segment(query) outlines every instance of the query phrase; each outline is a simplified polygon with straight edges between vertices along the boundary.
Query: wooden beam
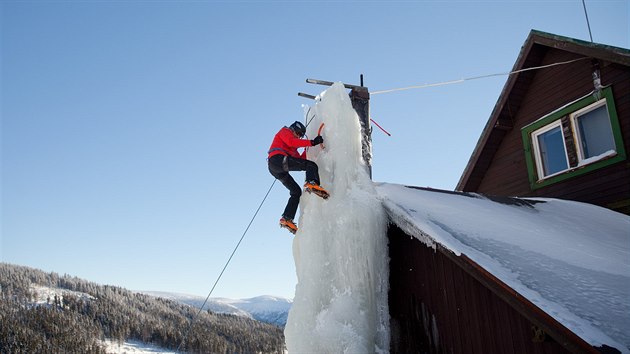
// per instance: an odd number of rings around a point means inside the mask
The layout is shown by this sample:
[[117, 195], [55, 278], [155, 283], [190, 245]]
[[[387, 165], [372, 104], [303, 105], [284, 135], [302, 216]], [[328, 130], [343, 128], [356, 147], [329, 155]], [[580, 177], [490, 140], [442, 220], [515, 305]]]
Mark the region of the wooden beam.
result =
[[[327, 86], [331, 86], [335, 83], [333, 82], [328, 81], [313, 79], [306, 79], [306, 82], [311, 84], [315, 84]], [[355, 85], [347, 84], [344, 83], [344, 87], [348, 89], [352, 89], [367, 90], [367, 88], [360, 86]]]
[[312, 100], [316, 99], [316, 96], [300, 92], [298, 92], [298, 96], [305, 97], [303, 98], [314, 99]]

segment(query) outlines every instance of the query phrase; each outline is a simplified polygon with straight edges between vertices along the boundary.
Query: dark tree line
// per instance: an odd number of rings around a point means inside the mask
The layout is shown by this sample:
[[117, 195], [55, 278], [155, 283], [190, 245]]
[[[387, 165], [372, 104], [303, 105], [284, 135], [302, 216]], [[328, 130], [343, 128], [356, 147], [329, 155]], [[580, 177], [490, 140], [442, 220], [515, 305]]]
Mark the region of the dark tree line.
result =
[[[192, 328], [189, 321], [198, 314], [198, 309], [169, 300], [131, 292], [119, 287], [99, 285], [66, 275], [62, 276], [25, 267], [0, 263], [0, 353], [40, 353], [63, 352], [105, 353], [105, 349], [98, 340], [106, 338], [120, 342], [135, 340], [174, 350], [182, 343], [180, 350], [193, 353], [273, 353], [282, 352], [284, 348], [284, 338], [282, 328], [240, 317], [203, 311], [196, 318]], [[32, 285], [37, 285], [68, 290], [87, 294], [92, 297], [80, 296], [68, 292], [60, 296], [56, 295], [45, 304], [34, 305], [35, 294]]]

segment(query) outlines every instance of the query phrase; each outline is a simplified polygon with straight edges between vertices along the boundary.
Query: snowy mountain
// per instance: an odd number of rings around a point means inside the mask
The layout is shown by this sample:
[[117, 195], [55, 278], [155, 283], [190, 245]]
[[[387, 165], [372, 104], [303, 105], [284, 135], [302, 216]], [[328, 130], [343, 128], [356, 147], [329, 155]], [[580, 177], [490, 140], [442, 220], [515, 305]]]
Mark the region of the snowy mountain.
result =
[[[244, 299], [210, 298], [203, 308], [218, 313], [232, 314], [253, 319], [282, 327], [286, 325], [288, 314], [292, 304], [292, 300], [274, 296], [264, 295], [256, 297]], [[205, 298], [200, 296], [166, 292], [155, 292], [145, 291], [144, 294], [176, 301], [199, 308], [203, 305]]]
[[[0, 262], [0, 353], [33, 353], [38, 352], [55, 353], [124, 352], [129, 353], [172, 352], [179, 347], [184, 352], [210, 353], [225, 352], [281, 352], [284, 347], [283, 330], [277, 326], [250, 319], [204, 311], [200, 312], [192, 307], [179, 302], [130, 291], [117, 286], [101, 285], [67, 275], [62, 276], [27, 267]], [[195, 326], [187, 327], [191, 317], [195, 316]]]

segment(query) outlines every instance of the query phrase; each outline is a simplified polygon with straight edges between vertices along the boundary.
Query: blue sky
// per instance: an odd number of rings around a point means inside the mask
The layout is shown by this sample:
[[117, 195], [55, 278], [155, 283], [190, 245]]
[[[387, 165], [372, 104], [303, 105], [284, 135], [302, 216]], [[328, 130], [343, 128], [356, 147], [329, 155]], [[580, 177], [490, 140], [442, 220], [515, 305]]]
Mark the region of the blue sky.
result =
[[[273, 180], [266, 167], [266, 151], [278, 128], [302, 118], [302, 105], [312, 102], [296, 95], [299, 91], [316, 94], [325, 88], [304, 83], [309, 78], [358, 84], [360, 73], [365, 75], [365, 85], [374, 91], [510, 71], [531, 28], [588, 41], [589, 36], [581, 1], [72, 1], [0, 1], [2, 186], [0, 260], [136, 290], [160, 290], [206, 296]], [[453, 85], [372, 95], [371, 116], [393, 135], [389, 138], [375, 128], [373, 135], [373, 179], [377, 181], [454, 189], [507, 78], [502, 76]], [[241, 298], [267, 294], [292, 297], [296, 280], [289, 233], [276, 226], [289, 193], [277, 183], [212, 296]], [[586, 1], [594, 42], [629, 48], [629, 0]], [[304, 176], [294, 172], [297, 181]]]

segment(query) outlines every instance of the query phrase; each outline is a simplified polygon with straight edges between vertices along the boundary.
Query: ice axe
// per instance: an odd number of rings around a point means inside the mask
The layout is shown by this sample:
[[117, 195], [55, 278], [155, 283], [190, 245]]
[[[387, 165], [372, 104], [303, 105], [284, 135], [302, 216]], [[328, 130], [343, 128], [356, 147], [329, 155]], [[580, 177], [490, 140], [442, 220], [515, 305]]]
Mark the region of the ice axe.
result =
[[[316, 135], [320, 136], [321, 134], [321, 132], [323, 128], [326, 125], [322, 122], [318, 130], [318, 134]], [[325, 147], [323, 143], [321, 145], [322, 149], [326, 148]]]

